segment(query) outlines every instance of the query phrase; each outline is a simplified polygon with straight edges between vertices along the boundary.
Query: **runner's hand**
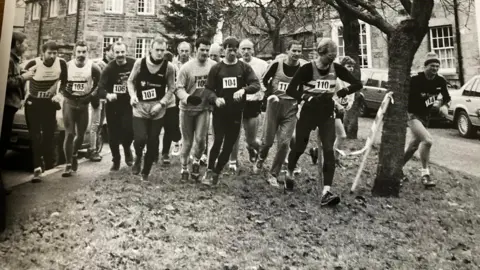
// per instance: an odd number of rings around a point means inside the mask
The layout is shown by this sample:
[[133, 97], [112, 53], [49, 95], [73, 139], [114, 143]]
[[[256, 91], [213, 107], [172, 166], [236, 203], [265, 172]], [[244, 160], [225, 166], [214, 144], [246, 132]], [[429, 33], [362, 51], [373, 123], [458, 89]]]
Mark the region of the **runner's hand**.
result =
[[314, 99], [314, 95], [307, 93], [305, 94], [303, 94], [301, 98], [303, 100], [307, 102], [309, 102], [313, 100]]
[[109, 102], [113, 101], [117, 99], [117, 94], [111, 93], [107, 93], [106, 98]]
[[279, 100], [278, 96], [274, 95], [269, 96], [267, 99], [269, 101], [275, 102], [279, 102]]
[[32, 79], [35, 74], [35, 70], [29, 69], [31, 70], [28, 70], [24, 73], [20, 76], [22, 76], [24, 80], [28, 80]]
[[57, 94], [56, 95], [52, 97], [52, 101], [55, 102], [60, 103], [62, 99], [61, 95]]
[[157, 116], [161, 109], [162, 109], [163, 105], [161, 103], [157, 103], [159, 104], [154, 105], [151, 110], [150, 113], [151, 116]]
[[139, 102], [137, 96], [134, 96], [130, 98], [130, 103], [133, 107], [134, 106]]
[[336, 92], [336, 95], [341, 98], [346, 97], [348, 95], [349, 91], [347, 88], [344, 88], [340, 89], [340, 90]]
[[234, 100], [238, 102], [239, 101], [241, 101], [245, 93], [245, 90], [243, 89], [239, 89], [241, 90], [236, 91], [233, 96]]
[[200, 104], [201, 104], [202, 100], [200, 97], [196, 96], [195, 96], [189, 95], [191, 96], [188, 96], [187, 100], [187, 104], [190, 104], [196, 106]]
[[224, 98], [217, 98], [215, 101], [215, 105], [220, 108], [221, 106], [222, 108], [225, 104], [225, 102]]
[[442, 105], [439, 109], [439, 113], [445, 118], [448, 116], [448, 107], [446, 105]]

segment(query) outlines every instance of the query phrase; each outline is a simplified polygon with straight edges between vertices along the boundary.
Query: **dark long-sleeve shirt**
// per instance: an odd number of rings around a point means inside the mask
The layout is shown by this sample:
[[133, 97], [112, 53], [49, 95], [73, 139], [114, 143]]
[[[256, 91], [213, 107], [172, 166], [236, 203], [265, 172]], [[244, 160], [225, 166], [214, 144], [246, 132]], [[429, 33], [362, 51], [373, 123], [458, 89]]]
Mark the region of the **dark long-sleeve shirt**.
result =
[[446, 79], [442, 77], [437, 75], [431, 80], [427, 79], [424, 72], [421, 72], [416, 75], [412, 76], [410, 83], [410, 88], [408, 100], [408, 112], [419, 116], [424, 117], [428, 116], [430, 107], [434, 104], [437, 99], [439, 94], [442, 94], [442, 101], [443, 105], [447, 104], [451, 99], [450, 95], [447, 88], [447, 84]]
[[10, 57], [8, 73], [6, 94], [5, 101], [5, 105], [14, 107], [18, 109], [21, 107], [21, 103], [25, 96], [25, 81], [21, 75], [20, 58], [11, 52]]
[[120, 88], [124, 87], [125, 91], [124, 93], [118, 93], [123, 91], [117, 89], [117, 100], [120, 103], [124, 103], [129, 104], [130, 98], [127, 88], [127, 82], [132, 70], [136, 60], [127, 56], [125, 65], [118, 65], [116, 61], [109, 62], [103, 71], [100, 79], [98, 88], [99, 96], [102, 100], [106, 98], [107, 93], [114, 93], [114, 87]]
[[[313, 76], [313, 67], [312, 63], [307, 63], [298, 69], [288, 87], [286, 93], [290, 96], [300, 101], [303, 93], [303, 84], [307, 83], [312, 80]], [[348, 94], [351, 94], [362, 89], [363, 87], [361, 81], [357, 79], [344, 67], [337, 63], [333, 63], [335, 72], [337, 77], [341, 80], [346, 82], [350, 84], [347, 88], [348, 90]], [[331, 69], [324, 70], [318, 69], [320, 75], [326, 75]]]

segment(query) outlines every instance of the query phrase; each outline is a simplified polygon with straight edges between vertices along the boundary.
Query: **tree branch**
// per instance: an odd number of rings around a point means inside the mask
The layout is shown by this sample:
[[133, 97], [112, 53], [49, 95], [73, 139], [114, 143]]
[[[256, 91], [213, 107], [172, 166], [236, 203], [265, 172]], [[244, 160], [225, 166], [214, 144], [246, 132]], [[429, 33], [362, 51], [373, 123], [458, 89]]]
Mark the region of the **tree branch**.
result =
[[401, 3], [403, 7], [409, 15], [412, 13], [412, 2], [409, 0], [400, 0]]

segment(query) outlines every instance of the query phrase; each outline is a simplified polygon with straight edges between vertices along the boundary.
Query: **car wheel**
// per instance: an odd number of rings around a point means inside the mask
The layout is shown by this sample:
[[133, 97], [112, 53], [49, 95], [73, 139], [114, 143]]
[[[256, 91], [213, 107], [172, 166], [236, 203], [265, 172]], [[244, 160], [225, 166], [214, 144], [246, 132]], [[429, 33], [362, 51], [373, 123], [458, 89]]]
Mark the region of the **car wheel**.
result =
[[457, 116], [456, 119], [456, 123], [457, 129], [461, 137], [470, 138], [476, 133], [476, 131], [471, 122], [469, 118], [467, 113], [464, 111], [460, 111]]
[[362, 117], [367, 117], [368, 115], [368, 109], [365, 102], [363, 101], [361, 101], [359, 105], [359, 115]]

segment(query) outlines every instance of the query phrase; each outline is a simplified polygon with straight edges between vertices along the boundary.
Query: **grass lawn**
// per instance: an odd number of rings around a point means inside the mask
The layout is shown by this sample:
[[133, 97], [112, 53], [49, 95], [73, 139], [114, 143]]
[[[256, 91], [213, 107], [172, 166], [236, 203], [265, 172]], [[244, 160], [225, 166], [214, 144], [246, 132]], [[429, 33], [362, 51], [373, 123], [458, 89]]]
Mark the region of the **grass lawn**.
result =
[[[342, 202], [335, 208], [321, 208], [315, 181], [307, 180], [309, 175], [316, 175], [316, 166], [312, 165], [307, 155], [302, 156], [300, 162], [302, 169], [295, 192], [284, 194], [282, 189], [273, 189], [265, 183], [266, 174], [258, 176], [250, 173], [251, 167], [246, 160], [247, 153], [242, 146], [241, 160], [242, 170], [237, 176], [223, 176], [218, 188], [209, 188], [193, 183], [179, 181], [179, 159], [174, 157], [171, 167], [157, 165], [149, 182], [141, 182], [138, 177], [132, 177], [126, 169], [114, 174], [106, 174], [63, 201], [59, 201], [56, 208], [37, 209], [8, 229], [0, 245], [0, 269], [316, 269], [480, 269], [480, 180], [433, 165], [430, 171], [439, 184], [434, 190], [425, 190], [418, 180], [419, 161], [412, 161], [404, 171], [411, 180], [402, 188], [401, 198], [379, 198], [370, 196], [371, 183], [375, 175], [378, 149], [373, 150], [363, 175], [361, 187], [355, 195], [350, 195], [349, 190], [360, 161], [360, 157], [345, 159], [346, 169], [337, 169], [333, 191], [341, 193]], [[348, 148], [361, 149], [363, 141], [348, 141]], [[356, 199], [356, 195], [362, 195], [365, 201]]]

